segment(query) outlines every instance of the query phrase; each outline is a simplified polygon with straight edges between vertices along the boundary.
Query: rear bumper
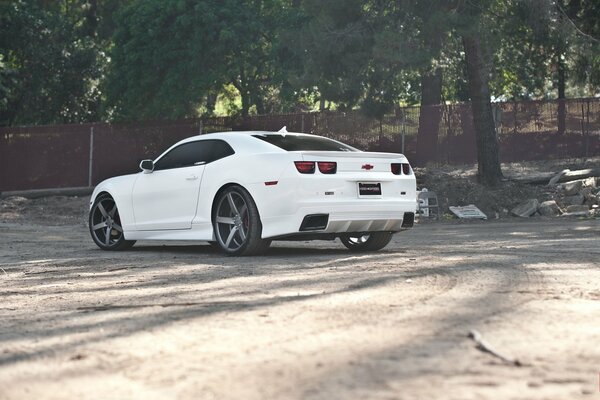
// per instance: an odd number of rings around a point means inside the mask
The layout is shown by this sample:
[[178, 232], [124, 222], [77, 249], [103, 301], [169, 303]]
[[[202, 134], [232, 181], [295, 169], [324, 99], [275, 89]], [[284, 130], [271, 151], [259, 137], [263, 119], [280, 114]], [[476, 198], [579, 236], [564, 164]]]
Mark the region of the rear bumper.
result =
[[[276, 185], [255, 184], [250, 187], [250, 191], [257, 205], [263, 226], [262, 233], [263, 239], [302, 233], [301, 227], [304, 218], [309, 215], [328, 214], [327, 227], [311, 232], [315, 233], [332, 234], [351, 232], [401, 231], [405, 213], [415, 213], [417, 208], [416, 180], [414, 174], [406, 175], [395, 175], [391, 172], [341, 172], [331, 175], [320, 174], [310, 175], [301, 175], [290, 162], [290, 169], [282, 175]], [[360, 192], [360, 185], [366, 183], [379, 183], [381, 187], [381, 194], [367, 195]]]
[[[352, 201], [336, 202], [321, 202], [320, 204], [302, 203], [294, 214], [274, 217], [262, 218], [263, 227], [262, 238], [268, 238], [306, 232], [302, 227], [306, 217], [312, 215], [328, 215], [327, 226], [323, 229], [309, 230], [313, 233], [323, 233], [327, 234], [352, 232], [399, 231], [411, 227], [416, 209], [416, 200], [389, 201], [357, 199]], [[408, 224], [402, 225], [406, 218], [410, 220]]]

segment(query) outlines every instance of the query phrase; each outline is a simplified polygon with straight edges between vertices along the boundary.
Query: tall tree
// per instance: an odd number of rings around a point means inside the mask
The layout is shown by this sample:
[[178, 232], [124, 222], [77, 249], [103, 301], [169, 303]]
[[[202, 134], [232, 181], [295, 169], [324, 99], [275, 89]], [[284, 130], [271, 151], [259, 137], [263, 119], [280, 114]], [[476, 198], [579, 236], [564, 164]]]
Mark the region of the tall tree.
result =
[[480, 182], [490, 186], [497, 185], [503, 176], [501, 171], [499, 157], [499, 149], [492, 110], [489, 85], [490, 73], [489, 65], [491, 61], [485, 54], [481, 39], [485, 37], [482, 25], [482, 7], [468, 4], [463, 12], [468, 19], [472, 19], [474, 23], [463, 32], [463, 39], [469, 90], [472, 108], [473, 120], [476, 132], [476, 137], [478, 168], [478, 178]]

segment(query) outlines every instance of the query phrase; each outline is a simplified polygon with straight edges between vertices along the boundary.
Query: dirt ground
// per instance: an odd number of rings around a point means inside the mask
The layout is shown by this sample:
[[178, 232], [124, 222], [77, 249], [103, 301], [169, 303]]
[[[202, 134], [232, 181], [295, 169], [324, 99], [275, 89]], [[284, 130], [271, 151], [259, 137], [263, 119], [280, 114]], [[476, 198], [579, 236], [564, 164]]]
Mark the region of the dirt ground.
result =
[[[0, 399], [499, 399], [598, 399], [600, 364], [600, 220], [564, 218], [501, 219], [497, 221], [426, 223], [400, 234], [383, 251], [361, 255], [351, 254], [338, 242], [277, 242], [266, 256], [250, 258], [227, 258], [201, 243], [187, 244], [140, 243], [128, 252], [103, 252], [94, 246], [84, 224], [86, 198], [55, 198], [35, 200], [5, 199], [0, 204]], [[519, 367], [478, 349], [467, 333], [476, 329], [496, 350], [520, 361]]]

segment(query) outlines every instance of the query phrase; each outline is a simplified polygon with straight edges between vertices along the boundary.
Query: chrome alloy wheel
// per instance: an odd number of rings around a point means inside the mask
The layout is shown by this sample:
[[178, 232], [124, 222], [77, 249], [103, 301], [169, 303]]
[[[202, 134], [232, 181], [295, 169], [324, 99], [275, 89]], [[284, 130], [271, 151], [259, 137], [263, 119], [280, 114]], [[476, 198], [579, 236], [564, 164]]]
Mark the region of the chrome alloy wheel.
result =
[[114, 250], [119, 249], [131, 243], [124, 239], [123, 230], [116, 203], [110, 196], [101, 196], [95, 202], [90, 213], [89, 224], [90, 232], [95, 243], [101, 248], [107, 250]]
[[239, 193], [235, 191], [228, 191], [226, 195], [221, 197], [217, 205], [215, 221], [216, 223], [215, 235], [217, 240], [223, 249], [232, 252], [239, 250], [245, 243], [248, 237], [249, 231], [249, 221], [248, 206], [243, 196]]

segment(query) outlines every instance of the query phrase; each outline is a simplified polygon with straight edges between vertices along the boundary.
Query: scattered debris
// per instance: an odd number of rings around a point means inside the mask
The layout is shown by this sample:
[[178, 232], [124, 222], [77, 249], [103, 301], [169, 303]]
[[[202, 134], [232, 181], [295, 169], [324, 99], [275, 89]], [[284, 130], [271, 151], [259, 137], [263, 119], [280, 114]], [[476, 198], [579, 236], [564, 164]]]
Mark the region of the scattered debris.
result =
[[569, 205], [581, 205], [584, 203], [585, 199], [583, 195], [579, 193], [571, 196], [565, 196], [563, 199], [563, 203], [568, 206]]
[[565, 182], [582, 179], [593, 177], [600, 177], [600, 168], [591, 168], [587, 169], [573, 171], [570, 171], [564, 174], [558, 182]]
[[521, 203], [515, 207], [511, 210], [511, 214], [515, 215], [515, 216], [527, 218], [536, 213], [538, 209], [539, 203], [537, 199], [530, 199]]
[[600, 177], [596, 178], [597, 177], [589, 177], [591, 178], [584, 179], [583, 182], [584, 187], [596, 188], [598, 186], [597, 184], [600, 179]]
[[555, 200], [547, 200], [549, 201], [545, 201], [540, 204], [537, 211], [542, 215], [545, 216], [552, 216], [561, 215], [562, 211], [558, 205]]
[[464, 219], [487, 219], [487, 216], [473, 204], [470, 204], [466, 206], [449, 206], [449, 210], [459, 218]]
[[590, 210], [589, 209], [587, 205], [569, 205], [566, 209], [565, 216], [584, 216], [588, 215]]
[[494, 349], [488, 342], [484, 340], [481, 334], [476, 330], [471, 330], [468, 335], [468, 337], [474, 340], [477, 344], [477, 348], [482, 351], [490, 354], [500, 359], [509, 364], [517, 366], [523, 366], [523, 364], [517, 359], [503, 354]]
[[440, 214], [439, 211], [439, 206], [437, 197], [436, 192], [430, 191], [426, 188], [422, 188], [421, 191], [417, 191], [418, 208], [417, 212], [419, 216], [428, 217], [439, 219]]
[[548, 173], [544, 173], [523, 177], [513, 178], [511, 179], [515, 181], [523, 184], [536, 185], [541, 185], [546, 184], [555, 177], [556, 173], [550, 172]]
[[[558, 216], [556, 215], [594, 217], [600, 214], [596, 210], [600, 200], [599, 178], [587, 175], [600, 173], [600, 169], [596, 168], [591, 169], [572, 171], [565, 169], [551, 179], [549, 183], [549, 189], [542, 195], [547, 199], [540, 204], [537, 199], [532, 198], [519, 204], [510, 211], [513, 215], [521, 217], [529, 217], [538, 213], [544, 216]], [[556, 182], [564, 182], [561, 184], [556, 184]]]
[[70, 360], [73, 361], [77, 361], [82, 360], [88, 357], [84, 354], [76, 354], [72, 356], [71, 356]]
[[577, 170], [573, 171], [566, 169], [558, 173], [551, 172], [549, 173], [542, 173], [525, 177], [511, 178], [514, 180], [525, 184], [542, 185], [547, 184], [552, 185], [563, 182], [567, 182], [592, 177], [600, 177], [600, 168], [591, 168], [587, 169]]
[[576, 194], [582, 189], [583, 185], [583, 181], [581, 180], [575, 180], [577, 181], [568, 182], [561, 185], [562, 192], [567, 196], [575, 195]]
[[552, 186], [558, 183], [561, 178], [567, 173], [570, 172], [570, 169], [564, 169], [553, 177], [552, 177], [548, 183], [549, 186]]

